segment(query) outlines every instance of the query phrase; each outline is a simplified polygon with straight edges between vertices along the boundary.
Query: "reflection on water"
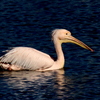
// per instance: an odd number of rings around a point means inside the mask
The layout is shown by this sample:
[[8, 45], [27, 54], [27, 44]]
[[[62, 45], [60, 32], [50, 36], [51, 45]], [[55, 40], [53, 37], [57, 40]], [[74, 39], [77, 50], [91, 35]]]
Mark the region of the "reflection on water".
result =
[[[86, 73], [81, 73], [81, 75], [77, 74], [75, 74], [75, 72], [70, 70], [68, 71], [60, 70], [55, 70], [57, 71], [38, 72], [30, 71], [6, 72], [8, 71], [0, 72], [0, 99], [3, 100], [15, 99], [16, 100], [26, 98], [26, 100], [31, 100], [29, 99], [38, 100], [68, 100], [86, 100], [90, 99], [91, 100], [95, 100], [94, 98], [94, 97], [98, 98], [96, 100], [99, 100], [99, 78], [97, 75], [91, 74], [93, 75], [89, 75]], [[71, 73], [73, 73], [74, 72], [73, 76]]]
[[[9, 94], [10, 96], [10, 98], [21, 98], [20, 99], [24, 97], [29, 98], [26, 96], [30, 96], [30, 98], [37, 99], [37, 100], [41, 100], [46, 98], [51, 99], [49, 98], [53, 99], [56, 98], [60, 99], [66, 95], [67, 98], [68, 96], [68, 94], [64, 94], [66, 92], [70, 91], [70, 89], [74, 86], [70, 85], [72, 84], [72, 80], [67, 77], [64, 76], [64, 70], [56, 70], [56, 71], [40, 72], [27, 71], [11, 72], [1, 72], [0, 74], [5, 78], [0, 77], [2, 81], [2, 83], [0, 83], [1, 88], [0, 92], [1, 90], [0, 94], [2, 98], [9, 98]], [[12, 94], [12, 97], [11, 96]]]

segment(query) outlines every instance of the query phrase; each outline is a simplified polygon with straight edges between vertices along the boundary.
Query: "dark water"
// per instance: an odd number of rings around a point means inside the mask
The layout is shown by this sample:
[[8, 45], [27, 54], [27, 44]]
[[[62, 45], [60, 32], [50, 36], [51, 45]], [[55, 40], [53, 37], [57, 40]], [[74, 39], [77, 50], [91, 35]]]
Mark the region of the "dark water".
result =
[[91, 52], [73, 44], [63, 44], [63, 50], [65, 55], [66, 61], [64, 68], [64, 70], [50, 71], [46, 72], [42, 72], [24, 71], [14, 72], [0, 71], [0, 100], [100, 100], [100, 84], [99, 80], [100, 70], [100, 0], [0, 0], [0, 55], [5, 54], [2, 51], [7, 49], [11, 47], [22, 46], [32, 47], [42, 51], [49, 54], [55, 58], [56, 58], [55, 50], [52, 43], [51, 38], [51, 31], [56, 28], [64, 28], [70, 30], [74, 36], [82, 41], [88, 45], [95, 50], [95, 52]]

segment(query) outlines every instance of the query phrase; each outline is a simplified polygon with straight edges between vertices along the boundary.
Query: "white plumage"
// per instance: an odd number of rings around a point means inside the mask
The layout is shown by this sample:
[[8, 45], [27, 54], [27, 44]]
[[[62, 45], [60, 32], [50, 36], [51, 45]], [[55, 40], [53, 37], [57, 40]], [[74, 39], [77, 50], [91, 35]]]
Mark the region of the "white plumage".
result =
[[11, 63], [9, 64], [14, 65], [20, 68], [21, 69], [23, 69], [26, 70], [24, 69], [29, 70], [36, 70], [41, 68], [45, 69], [52, 66], [54, 62], [49, 55], [46, 54], [42, 52], [32, 48], [26, 47], [17, 47], [11, 50], [3, 56], [1, 58], [1, 62]]
[[57, 60], [55, 61], [48, 55], [42, 52], [32, 48], [26, 47], [16, 47], [9, 51], [4, 55], [0, 57], [0, 64], [1, 68], [9, 70], [30, 70], [43, 71], [50, 70], [59, 69], [63, 68], [64, 64], [65, 61], [63, 52], [61, 46], [62, 42], [63, 43], [71, 42], [76, 44], [86, 49], [88, 49], [92, 51], [93, 51], [92, 49], [82, 42], [77, 39], [73, 37], [72, 37], [70, 32], [64, 29], [57, 29], [53, 31], [52, 36], [52, 37], [56, 51], [57, 55]]

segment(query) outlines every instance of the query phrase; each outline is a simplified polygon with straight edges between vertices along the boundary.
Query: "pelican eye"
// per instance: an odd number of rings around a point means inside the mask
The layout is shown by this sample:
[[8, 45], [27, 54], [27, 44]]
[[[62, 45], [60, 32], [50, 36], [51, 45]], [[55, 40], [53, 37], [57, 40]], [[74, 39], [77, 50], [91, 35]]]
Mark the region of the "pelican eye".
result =
[[65, 34], [68, 35], [68, 33]]

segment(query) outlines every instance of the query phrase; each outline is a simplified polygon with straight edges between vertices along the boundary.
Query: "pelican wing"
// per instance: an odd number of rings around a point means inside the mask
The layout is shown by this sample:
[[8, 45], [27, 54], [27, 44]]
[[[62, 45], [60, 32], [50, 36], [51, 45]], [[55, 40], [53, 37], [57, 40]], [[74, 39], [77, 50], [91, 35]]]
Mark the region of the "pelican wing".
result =
[[49, 55], [46, 54], [35, 49], [26, 47], [17, 47], [11, 50], [3, 56], [0, 58], [0, 62], [9, 63], [12, 65], [16, 65], [20, 67], [21, 69], [36, 70], [42, 68], [47, 68], [52, 66], [54, 62]]

